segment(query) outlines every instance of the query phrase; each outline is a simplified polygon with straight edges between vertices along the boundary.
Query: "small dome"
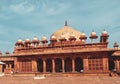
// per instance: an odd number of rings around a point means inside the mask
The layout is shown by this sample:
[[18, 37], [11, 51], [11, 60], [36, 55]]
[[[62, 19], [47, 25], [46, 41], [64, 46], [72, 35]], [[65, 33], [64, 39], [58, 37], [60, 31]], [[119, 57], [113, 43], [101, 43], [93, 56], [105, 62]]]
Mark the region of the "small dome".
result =
[[47, 37], [45, 36], [43, 36], [41, 40], [42, 43], [47, 43], [48, 41], [47, 42]]
[[96, 36], [96, 32], [92, 32], [91, 35], [92, 36]]
[[84, 33], [82, 33], [81, 36], [86, 36], [86, 34]]
[[36, 37], [33, 38], [33, 43], [38, 43], [39, 41], [40, 40]]
[[52, 42], [54, 42], [52, 41], [57, 42], [56, 38], [53, 34], [50, 38], [50, 41]]
[[25, 42], [31, 42], [29, 38], [27, 38], [26, 37]]
[[93, 31], [90, 36], [91, 39], [96, 39], [98, 36], [97, 37], [96, 32]]
[[6, 54], [10, 54], [10, 52], [8, 50], [4, 53]]
[[118, 43], [116, 41], [114, 44], [114, 47], [119, 47]]
[[55, 39], [57, 38], [53, 35], [49, 38], [51, 39]]
[[23, 42], [22, 39], [18, 39], [18, 42], [17, 40], [16, 45], [20, 45], [24, 43]]
[[46, 35], [45, 37], [44, 35], [42, 38], [42, 41], [46, 41], [47, 39]]
[[108, 32], [104, 30], [102, 33], [102, 36], [108, 36]]
[[108, 34], [107, 31], [103, 31], [102, 34]]
[[81, 34], [79, 39], [83, 40], [81, 39], [87, 39], [86, 35], [87, 34], [83, 33]]
[[18, 39], [17, 43], [18, 42], [20, 42], [21, 44], [22, 40], [23, 39]]
[[76, 38], [74, 34], [73, 35], [73, 31], [70, 35], [69, 40], [71, 41], [72, 40], [76, 40]]

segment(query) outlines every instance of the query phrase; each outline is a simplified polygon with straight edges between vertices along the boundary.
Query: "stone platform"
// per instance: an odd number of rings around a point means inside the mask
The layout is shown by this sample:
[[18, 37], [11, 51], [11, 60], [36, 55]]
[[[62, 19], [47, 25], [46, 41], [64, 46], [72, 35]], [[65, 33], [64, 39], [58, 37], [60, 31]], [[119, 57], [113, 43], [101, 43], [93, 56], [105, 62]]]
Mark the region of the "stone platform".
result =
[[55, 76], [51, 76], [43, 77], [45, 78], [38, 76], [41, 78], [37, 78], [35, 79], [34, 77], [30, 77], [29, 75], [29, 77], [25, 77], [24, 75], [24, 77], [20, 76], [19, 77], [9, 76], [4, 76], [0, 77], [0, 80], [1, 84], [120, 84], [120, 77], [118, 76], [111, 77], [109, 76], [66, 76], [66, 77], [64, 76], [60, 77], [62, 76], [58, 77], [59, 76], [55, 77], [56, 75]]

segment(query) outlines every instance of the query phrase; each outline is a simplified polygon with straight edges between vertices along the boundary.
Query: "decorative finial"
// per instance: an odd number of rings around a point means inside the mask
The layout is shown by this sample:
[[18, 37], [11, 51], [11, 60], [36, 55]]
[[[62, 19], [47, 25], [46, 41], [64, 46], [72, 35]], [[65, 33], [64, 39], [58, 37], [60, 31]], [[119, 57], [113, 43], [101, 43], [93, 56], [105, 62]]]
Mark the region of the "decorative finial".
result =
[[65, 21], [65, 26], [68, 26], [67, 21]]

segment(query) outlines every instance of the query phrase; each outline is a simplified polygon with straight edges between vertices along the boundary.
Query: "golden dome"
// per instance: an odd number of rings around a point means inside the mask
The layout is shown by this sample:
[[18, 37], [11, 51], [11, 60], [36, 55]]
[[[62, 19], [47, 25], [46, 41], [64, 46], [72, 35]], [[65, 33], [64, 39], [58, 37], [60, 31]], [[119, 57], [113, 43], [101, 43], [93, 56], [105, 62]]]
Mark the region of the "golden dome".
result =
[[54, 35], [56, 38], [58, 42], [60, 38], [61, 40], [61, 37], [63, 37], [67, 40], [69, 40], [70, 35], [71, 37], [71, 31], [74, 36], [75, 36], [76, 40], [79, 40], [79, 38], [82, 33], [78, 31], [67, 25], [67, 22], [66, 22], [64, 27], [61, 28], [53, 33], [51, 36]]

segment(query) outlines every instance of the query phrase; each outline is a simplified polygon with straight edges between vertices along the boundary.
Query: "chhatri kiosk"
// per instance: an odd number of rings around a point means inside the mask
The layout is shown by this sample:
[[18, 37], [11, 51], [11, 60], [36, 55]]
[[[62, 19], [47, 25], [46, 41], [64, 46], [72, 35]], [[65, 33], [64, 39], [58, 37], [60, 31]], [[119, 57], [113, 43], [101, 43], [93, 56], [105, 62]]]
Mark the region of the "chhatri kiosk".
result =
[[[66, 21], [64, 26], [52, 34], [51, 35], [49, 40], [44, 36], [43, 35], [42, 39], [37, 39], [39, 38], [35, 37], [31, 40], [28, 38], [24, 40], [20, 39], [15, 43], [14, 53], [12, 54], [10, 54], [7, 50], [6, 54], [2, 54], [1, 52], [0, 61], [6, 63], [2, 65], [1, 66], [1, 72], [8, 73], [10, 73], [11, 69], [14, 73], [24, 73], [22, 74], [31, 73], [48, 74], [57, 73], [61, 73], [66, 74], [64, 73], [71, 74], [78, 73], [83, 73], [97, 74], [107, 73], [111, 70], [116, 68], [115, 66], [116, 66], [114, 61], [112, 58], [113, 53], [120, 50], [118, 48], [118, 43], [114, 44], [114, 48], [108, 48], [108, 38], [109, 36], [107, 32], [105, 31], [102, 32], [99, 40], [101, 41], [97, 42], [94, 40], [98, 39], [98, 37], [96, 33], [94, 32], [91, 33], [89, 37], [87, 37], [85, 33], [77, 31], [69, 26], [68, 25]], [[120, 70], [120, 66], [118, 64], [120, 64], [120, 62], [118, 59], [117, 63], [117, 70]], [[89, 43], [87, 43], [86, 40], [89, 39], [92, 41]]]

